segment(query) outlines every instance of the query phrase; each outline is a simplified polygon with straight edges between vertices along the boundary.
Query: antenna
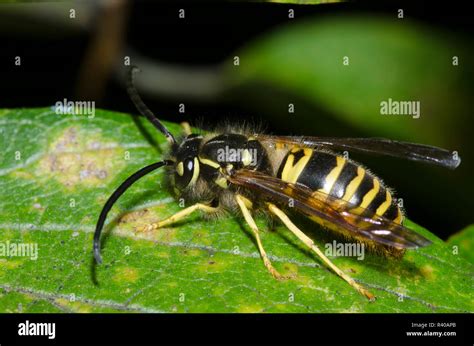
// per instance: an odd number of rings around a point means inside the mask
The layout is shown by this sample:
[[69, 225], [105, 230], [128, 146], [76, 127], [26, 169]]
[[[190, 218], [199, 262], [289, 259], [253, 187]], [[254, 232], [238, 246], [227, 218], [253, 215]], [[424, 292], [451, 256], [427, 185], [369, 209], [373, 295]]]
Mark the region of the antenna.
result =
[[132, 101], [135, 105], [139, 112], [143, 115], [161, 132], [166, 136], [166, 138], [171, 145], [175, 145], [176, 141], [173, 135], [169, 131], [159, 120], [149, 108], [145, 104], [141, 98], [134, 84], [134, 76], [135, 72], [139, 72], [140, 70], [137, 66], [131, 66], [129, 73], [129, 77], [127, 81], [127, 91]]

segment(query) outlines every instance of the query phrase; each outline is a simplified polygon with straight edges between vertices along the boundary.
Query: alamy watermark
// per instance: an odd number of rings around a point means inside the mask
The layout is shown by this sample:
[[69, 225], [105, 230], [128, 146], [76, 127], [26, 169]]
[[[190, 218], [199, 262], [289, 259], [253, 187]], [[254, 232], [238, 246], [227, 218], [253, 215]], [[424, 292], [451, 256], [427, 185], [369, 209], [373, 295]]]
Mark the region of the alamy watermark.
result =
[[257, 163], [257, 149], [252, 149], [232, 148], [227, 145], [223, 148], [219, 148], [217, 151], [217, 162], [224, 162], [232, 163], [242, 162], [246, 166], [250, 165], [255, 166]]
[[420, 118], [421, 112], [420, 101], [396, 101], [389, 98], [389, 99], [380, 103], [380, 114], [385, 115], [408, 115], [412, 116], [412, 118], [416, 119]]
[[5, 242], [0, 242], [0, 257], [28, 257], [32, 260], [37, 260], [38, 256], [38, 243], [19, 243], [7, 241]]
[[38, 322], [30, 322], [28, 319], [24, 322], [18, 324], [18, 336], [46, 336], [50, 339], [55, 339], [55, 322], [46, 322], [42, 323]]
[[357, 260], [364, 260], [365, 256], [365, 248], [364, 244], [356, 242], [352, 243], [339, 243], [334, 240], [332, 243], [325, 243], [325, 255], [333, 257], [357, 257]]
[[83, 115], [87, 115], [88, 118], [91, 119], [95, 117], [95, 101], [74, 101], [68, 100], [65, 98], [61, 101], [56, 102], [53, 107], [55, 114], [62, 114]]

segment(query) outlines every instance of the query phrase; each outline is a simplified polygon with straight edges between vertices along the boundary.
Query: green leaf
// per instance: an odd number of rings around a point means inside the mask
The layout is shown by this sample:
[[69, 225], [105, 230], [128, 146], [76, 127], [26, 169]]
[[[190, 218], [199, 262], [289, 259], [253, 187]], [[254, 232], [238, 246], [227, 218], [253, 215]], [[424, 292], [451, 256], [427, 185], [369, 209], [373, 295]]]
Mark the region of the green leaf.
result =
[[454, 251], [467, 260], [471, 263], [474, 263], [474, 225], [469, 225], [469, 226], [455, 234], [450, 237], [447, 242], [452, 248], [452, 251]]
[[[114, 189], [131, 173], [146, 165], [161, 159], [166, 145], [162, 136], [143, 120], [139, 120], [158, 144], [158, 148], [150, 144], [130, 115], [100, 110], [90, 120], [87, 116], [58, 115], [48, 108], [0, 110], [2, 156], [0, 163], [0, 244], [38, 244], [38, 259], [16, 256], [0, 257], [0, 312], [7, 312], [277, 312], [450, 312], [473, 311], [472, 290], [472, 264], [456, 255], [438, 238], [410, 221], [407, 225], [435, 242], [431, 247], [408, 252], [403, 260], [398, 262], [366, 253], [363, 261], [348, 257], [334, 257], [335, 264], [366, 286], [378, 297], [377, 302], [370, 303], [340, 278], [327, 269], [286, 230], [279, 226], [262, 234], [262, 240], [277, 269], [283, 273], [294, 275], [294, 279], [280, 282], [273, 279], [263, 265], [250, 232], [237, 217], [228, 216], [218, 220], [203, 221], [198, 214], [175, 226], [150, 232], [136, 232], [136, 227], [168, 216], [181, 209], [166, 188], [164, 171], [158, 171], [145, 177], [124, 194], [110, 213], [103, 243], [103, 265], [94, 267], [92, 255], [92, 233], [101, 208]], [[324, 244], [333, 240], [332, 236], [310, 222], [299, 220], [304, 230], [324, 249]], [[179, 125], [167, 124], [174, 133], [180, 132]], [[262, 230], [266, 229], [263, 219], [257, 219]]]
[[[463, 133], [463, 124], [470, 114], [470, 87], [466, 82], [472, 74], [468, 44], [459, 37], [452, 37], [450, 33], [434, 30], [408, 19], [360, 16], [332, 16], [322, 19], [309, 18], [279, 27], [258, 38], [236, 53], [240, 60], [238, 68], [232, 63], [226, 64], [229, 78], [236, 89], [244, 92], [251, 88], [242, 98], [242, 104], [258, 104], [267, 109], [273, 123], [280, 123], [283, 128], [296, 128], [299, 124], [310, 133], [321, 133], [321, 127], [327, 126], [328, 116], [341, 124], [349, 125], [361, 132], [403, 139], [417, 138], [423, 142], [445, 146], [456, 143], [457, 138], [447, 136], [446, 132]], [[381, 115], [381, 102], [396, 101], [420, 101], [420, 118], [414, 119], [408, 115]], [[295, 103], [295, 114], [288, 114], [288, 103]], [[289, 116], [299, 120], [288, 123]], [[452, 64], [455, 56], [458, 60], [458, 65]]]

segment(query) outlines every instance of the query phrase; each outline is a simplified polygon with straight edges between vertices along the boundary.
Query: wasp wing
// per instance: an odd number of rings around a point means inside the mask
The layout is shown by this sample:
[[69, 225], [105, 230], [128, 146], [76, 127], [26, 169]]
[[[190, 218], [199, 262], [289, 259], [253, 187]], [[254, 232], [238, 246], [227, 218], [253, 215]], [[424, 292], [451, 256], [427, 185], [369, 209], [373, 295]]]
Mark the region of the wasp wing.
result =
[[282, 136], [260, 135], [256, 134], [255, 137], [263, 141], [271, 142], [291, 147], [294, 146], [314, 148], [324, 148], [336, 151], [348, 151], [372, 154], [384, 155], [437, 165], [448, 168], [453, 169], [459, 166], [461, 160], [457, 153], [438, 147], [414, 143], [405, 142], [381, 138], [349, 138], [327, 137], [302, 137]]
[[417, 233], [384, 217], [378, 215], [364, 208], [352, 204], [319, 191], [314, 191], [304, 186], [286, 182], [278, 178], [256, 171], [241, 169], [230, 173], [228, 178], [231, 183], [250, 189], [262, 196], [265, 200], [292, 206], [295, 209], [307, 215], [316, 217], [348, 232], [376, 242], [398, 248], [415, 248], [430, 245], [430, 241]]

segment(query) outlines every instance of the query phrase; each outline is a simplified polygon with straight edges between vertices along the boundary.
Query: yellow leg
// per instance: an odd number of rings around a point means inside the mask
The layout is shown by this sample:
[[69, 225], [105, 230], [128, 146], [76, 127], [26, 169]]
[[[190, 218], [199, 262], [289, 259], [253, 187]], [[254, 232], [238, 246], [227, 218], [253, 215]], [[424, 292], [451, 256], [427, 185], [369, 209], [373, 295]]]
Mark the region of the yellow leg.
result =
[[328, 259], [312, 240], [301, 231], [288, 217], [284, 212], [273, 204], [268, 203], [268, 209], [282, 221], [289, 230], [297, 236], [300, 240], [320, 257], [325, 264], [329, 267], [338, 275], [347, 282], [359, 292], [370, 300], [375, 300], [375, 296], [356, 282], [349, 276], [341, 270]]
[[258, 228], [247, 206], [249, 200], [240, 195], [236, 195], [235, 198], [241, 210], [245, 220], [252, 230], [256, 239], [259, 251], [263, 260], [265, 266], [274, 278], [281, 280], [287, 278], [279, 273], [273, 266], [266, 253], [263, 247], [260, 237]]
[[192, 131], [190, 126], [188, 122], [183, 122], [180, 124], [183, 130], [184, 134], [188, 136], [188, 135], [192, 134]]
[[164, 227], [177, 222], [183, 219], [193, 212], [197, 210], [203, 211], [207, 213], [211, 213], [215, 212], [220, 208], [216, 207], [212, 207], [201, 203], [198, 203], [194, 205], [184, 209], [165, 219], [156, 223], [149, 224], [138, 228], [137, 231], [151, 231], [159, 228]]

